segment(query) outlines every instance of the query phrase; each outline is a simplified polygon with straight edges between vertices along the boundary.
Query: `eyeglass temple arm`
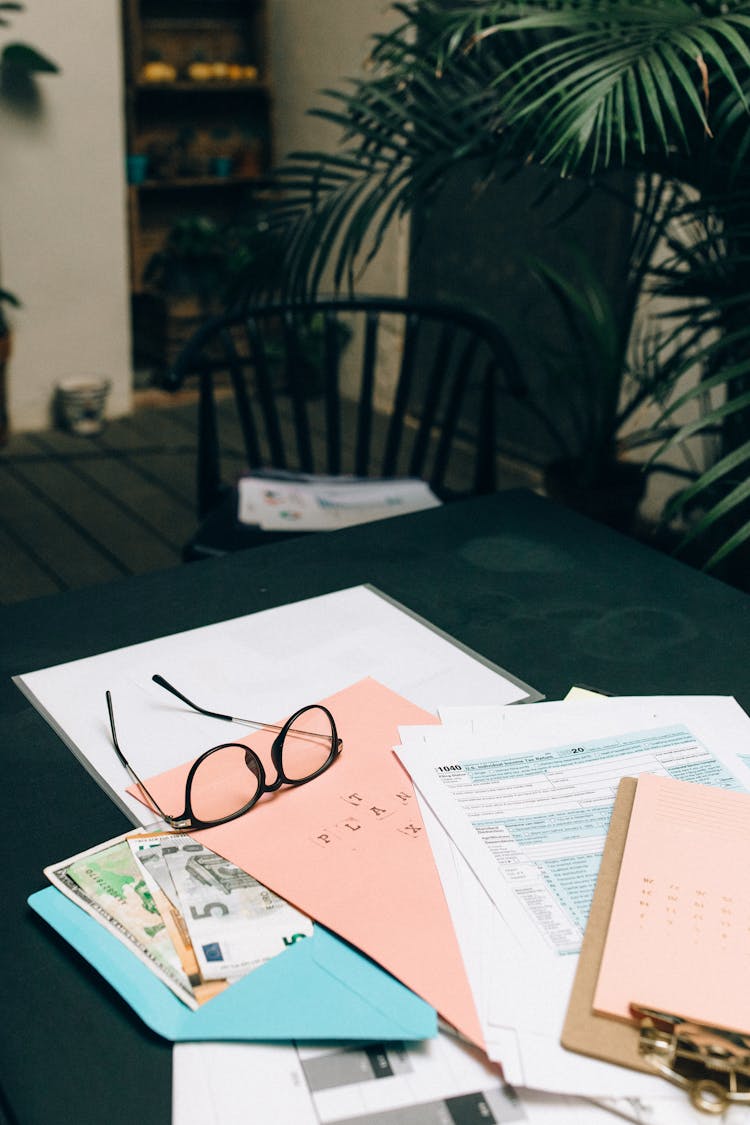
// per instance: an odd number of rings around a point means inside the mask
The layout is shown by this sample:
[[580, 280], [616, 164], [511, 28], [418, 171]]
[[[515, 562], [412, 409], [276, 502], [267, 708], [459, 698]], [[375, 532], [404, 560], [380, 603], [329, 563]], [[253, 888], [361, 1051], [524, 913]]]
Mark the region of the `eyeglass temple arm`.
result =
[[120, 747], [117, 736], [112, 703], [111, 694], [108, 690], [105, 692], [113, 746], [121, 763], [146, 797], [153, 811], [157, 812], [166, 823], [172, 823], [174, 818], [164, 812], [125, 757]]
[[[208, 710], [196, 704], [172, 685], [161, 674], [153, 674], [152, 681], [162, 687], [197, 712], [206, 716], [276, 732], [281, 732], [284, 728], [283, 726], [256, 720], [252, 720]], [[295, 733], [317, 739], [321, 741], [326, 740], [326, 736], [319, 733], [299, 730]], [[342, 743], [341, 739], [337, 739], [337, 747], [341, 747]]]
[[223, 720], [266, 729], [278, 732], [282, 730], [282, 726], [264, 722], [237, 717], [203, 708], [191, 700], [172, 685], [162, 676], [154, 673], [152, 680], [179, 699], [192, 709], [206, 716]]

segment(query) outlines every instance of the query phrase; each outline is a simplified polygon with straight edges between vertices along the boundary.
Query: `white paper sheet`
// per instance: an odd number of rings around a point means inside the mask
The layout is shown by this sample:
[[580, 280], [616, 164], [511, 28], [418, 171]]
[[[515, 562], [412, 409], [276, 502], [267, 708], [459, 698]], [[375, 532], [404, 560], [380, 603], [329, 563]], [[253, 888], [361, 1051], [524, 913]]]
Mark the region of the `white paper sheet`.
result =
[[440, 506], [440, 502], [425, 481], [416, 478], [388, 480], [332, 477], [251, 475], [242, 476], [238, 483], [238, 521], [269, 531], [328, 531]]
[[465, 704], [473, 700], [501, 705], [540, 695], [370, 587], [358, 586], [15, 677], [15, 681], [110, 796], [137, 825], [154, 819], [126, 790], [132, 781], [113, 751], [105, 702], [105, 690], [112, 691], [119, 739], [139, 775], [150, 776], [184, 762], [227, 737], [228, 724], [193, 713], [150, 680], [154, 673], [162, 674], [189, 697], [208, 709], [271, 722], [369, 675], [435, 713], [440, 703]]
[[[490, 996], [482, 1004], [492, 1056], [501, 1059], [506, 1077], [516, 1085], [591, 1095], [659, 1096], [660, 1081], [566, 1052], [558, 1043], [577, 958], [576, 932], [585, 918], [618, 779], [647, 770], [750, 789], [750, 773], [735, 751], [750, 741], [750, 721], [735, 701], [725, 698], [610, 700], [602, 706], [554, 703], [498, 710], [490, 724], [486, 711], [476, 722], [485, 733], [473, 734], [464, 716], [453, 715], [456, 726], [404, 729], [399, 753], [421, 793], [461, 851], [507, 926], [503, 948], [495, 948], [494, 979], [487, 979], [487, 959], [468, 974], [482, 978]], [[444, 886], [452, 877], [456, 866], [443, 863]], [[446, 885], [449, 904], [456, 902]]]
[[417, 1044], [375, 1044], [366, 1048], [341, 1044], [329, 1047], [234, 1045], [180, 1045], [174, 1048], [173, 1125], [287, 1125], [444, 1125], [448, 1122], [479, 1121], [541, 1125], [611, 1125], [615, 1119], [602, 1108], [580, 1098], [527, 1095], [504, 1086], [496, 1070], [472, 1050], [443, 1034], [436, 1039]]

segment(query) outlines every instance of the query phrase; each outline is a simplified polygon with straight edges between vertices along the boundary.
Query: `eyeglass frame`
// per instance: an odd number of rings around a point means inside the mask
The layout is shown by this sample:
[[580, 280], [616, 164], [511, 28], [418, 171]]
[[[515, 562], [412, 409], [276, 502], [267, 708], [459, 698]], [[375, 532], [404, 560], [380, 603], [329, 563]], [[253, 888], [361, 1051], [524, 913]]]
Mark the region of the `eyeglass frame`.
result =
[[[271, 746], [271, 760], [277, 774], [276, 781], [266, 784], [266, 773], [261, 758], [249, 745], [237, 742], [225, 742], [212, 747], [205, 751], [192, 763], [185, 782], [185, 810], [176, 816], [165, 813], [123, 753], [117, 736], [111, 692], [105, 693], [113, 745], [118, 758], [145, 797], [150, 807], [175, 831], [182, 832], [197, 831], [231, 822], [250, 811], [263, 795], [278, 791], [282, 786], [299, 787], [318, 777], [331, 766], [343, 750], [343, 743], [338, 734], [334, 718], [329, 709], [321, 704], [306, 705], [292, 714], [283, 725], [271, 724], [231, 716], [205, 709], [194, 703], [158, 674], [151, 679], [198, 712], [207, 716], [278, 732]], [[213, 754], [230, 747], [238, 747], [253, 758], [258, 784], [258, 788], [252, 799], [237, 811], [223, 818], [204, 820], [195, 816], [191, 802], [192, 781], [201, 763]], [[283, 770], [282, 755], [284, 742], [294, 723], [306, 712], [321, 709], [331, 723], [331, 746], [328, 759], [308, 777], [297, 779], [287, 777]], [[300, 734], [307, 734], [328, 740], [328, 735], [301, 731]]]

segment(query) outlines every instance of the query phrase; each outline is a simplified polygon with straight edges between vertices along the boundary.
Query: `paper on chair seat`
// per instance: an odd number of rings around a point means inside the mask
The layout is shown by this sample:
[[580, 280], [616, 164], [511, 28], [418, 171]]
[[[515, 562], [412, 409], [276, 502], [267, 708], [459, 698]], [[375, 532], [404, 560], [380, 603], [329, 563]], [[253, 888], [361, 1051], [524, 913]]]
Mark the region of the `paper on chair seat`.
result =
[[413, 478], [381, 479], [328, 477], [269, 473], [244, 475], [238, 482], [238, 519], [242, 523], [258, 526], [264, 531], [319, 531], [332, 530], [439, 506], [440, 502], [424, 480]]

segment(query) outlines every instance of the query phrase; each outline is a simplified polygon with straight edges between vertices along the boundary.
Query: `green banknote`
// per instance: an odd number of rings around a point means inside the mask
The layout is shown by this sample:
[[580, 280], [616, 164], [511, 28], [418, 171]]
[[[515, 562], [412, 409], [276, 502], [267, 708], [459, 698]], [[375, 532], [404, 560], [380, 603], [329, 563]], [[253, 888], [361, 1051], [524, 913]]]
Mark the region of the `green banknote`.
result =
[[197, 1005], [191, 986], [158, 908], [132, 855], [127, 839], [123, 836], [47, 868], [44, 873], [50, 881], [133, 950], [189, 1007], [195, 1009]]

